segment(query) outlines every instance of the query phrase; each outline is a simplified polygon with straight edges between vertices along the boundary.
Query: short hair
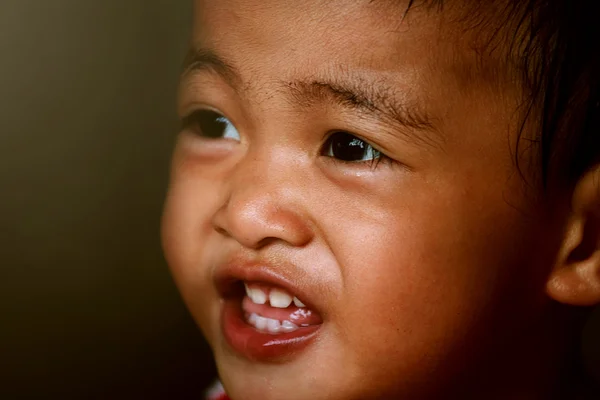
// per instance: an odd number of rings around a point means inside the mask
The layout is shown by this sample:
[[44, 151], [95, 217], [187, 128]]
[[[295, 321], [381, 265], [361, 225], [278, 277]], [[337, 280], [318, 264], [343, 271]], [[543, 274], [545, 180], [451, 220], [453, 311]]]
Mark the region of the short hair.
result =
[[[537, 131], [528, 139], [537, 150], [535, 159], [538, 163], [539, 181], [544, 189], [548, 187], [550, 175], [561, 183], [571, 186], [588, 170], [600, 162], [600, 24], [597, 20], [597, 2], [590, 0], [469, 0], [460, 0], [482, 10], [494, 4], [493, 16], [498, 24], [486, 24], [494, 30], [490, 36], [509, 39], [508, 47], [514, 54], [526, 94], [525, 110], [519, 134], [518, 146], [522, 139], [523, 131], [530, 121]], [[454, 0], [410, 0], [404, 15], [415, 5], [436, 6], [442, 11], [445, 3], [450, 3]], [[516, 164], [519, 168], [519, 147], [516, 151]], [[505, 34], [497, 35], [503, 29]]]

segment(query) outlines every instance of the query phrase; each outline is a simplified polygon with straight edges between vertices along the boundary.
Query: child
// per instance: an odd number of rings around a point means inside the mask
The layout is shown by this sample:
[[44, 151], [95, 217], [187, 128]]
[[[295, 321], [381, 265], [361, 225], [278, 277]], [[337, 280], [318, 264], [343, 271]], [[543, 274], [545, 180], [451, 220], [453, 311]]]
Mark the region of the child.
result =
[[578, 336], [588, 307], [600, 303], [600, 208], [599, 29], [592, 1], [552, 0], [511, 1], [261, 0], [197, 0], [192, 48], [182, 79], [178, 108], [184, 124], [174, 154], [170, 188], [163, 221], [163, 247], [181, 294], [213, 350], [222, 383], [229, 397], [236, 400], [357, 399], [529, 399], [576, 398], [579, 385], [574, 370]]

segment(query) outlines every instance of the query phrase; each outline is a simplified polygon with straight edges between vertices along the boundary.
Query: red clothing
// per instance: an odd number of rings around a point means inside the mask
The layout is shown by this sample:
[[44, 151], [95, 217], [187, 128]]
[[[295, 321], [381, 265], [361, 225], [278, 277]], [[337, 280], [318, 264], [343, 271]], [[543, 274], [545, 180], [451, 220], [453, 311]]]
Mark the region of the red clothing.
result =
[[224, 393], [218, 397], [214, 397], [207, 399], [210, 400], [230, 400], [230, 398]]

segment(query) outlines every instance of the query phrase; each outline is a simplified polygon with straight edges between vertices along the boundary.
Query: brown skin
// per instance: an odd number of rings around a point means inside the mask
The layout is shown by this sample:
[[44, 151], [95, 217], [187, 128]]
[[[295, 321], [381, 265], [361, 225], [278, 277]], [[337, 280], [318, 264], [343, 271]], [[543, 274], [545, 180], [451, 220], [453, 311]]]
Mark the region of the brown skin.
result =
[[[590, 260], [584, 274], [568, 257], [579, 241], [574, 233], [598, 203], [591, 189], [582, 190], [578, 217], [569, 208], [570, 192], [542, 200], [528, 192], [513, 163], [519, 116], [514, 112], [521, 95], [507, 77], [473, 73], [475, 56], [454, 23], [442, 14], [416, 9], [400, 24], [403, 6], [366, 1], [309, 1], [297, 2], [254, 0], [196, 1], [193, 45], [213, 51], [235, 69], [235, 78], [207, 68], [186, 71], [182, 80], [179, 108], [182, 117], [198, 109], [212, 109], [229, 118], [242, 139], [204, 139], [195, 124], [183, 129], [174, 154], [171, 185], [163, 222], [163, 240], [166, 255], [182, 295], [214, 351], [221, 378], [233, 399], [287, 399], [450, 398], [454, 395], [508, 398], [546, 398], [564, 350], [558, 341], [565, 337], [556, 327], [565, 324], [552, 297], [566, 303], [578, 303], [580, 289], [586, 287], [585, 306], [600, 301], [600, 286], [593, 280], [600, 261]], [[293, 266], [289, 272], [311, 296], [325, 320], [317, 341], [299, 355], [278, 363], [249, 361], [227, 347], [219, 326], [220, 299], [213, 284], [213, 270], [234, 256]], [[375, 86], [431, 120], [430, 128], [408, 127], [363, 111], [347, 109], [317, 89], [298, 102], [301, 82], [344, 81], [359, 87]], [[391, 159], [378, 163], [341, 161], [322, 153], [326, 139], [335, 130], [345, 130], [367, 141]]]

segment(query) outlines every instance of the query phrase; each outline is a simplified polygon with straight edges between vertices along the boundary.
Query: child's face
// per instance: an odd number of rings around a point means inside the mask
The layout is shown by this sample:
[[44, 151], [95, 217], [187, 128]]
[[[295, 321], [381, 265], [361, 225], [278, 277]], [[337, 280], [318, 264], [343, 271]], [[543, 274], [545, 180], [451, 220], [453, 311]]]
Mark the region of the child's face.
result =
[[[484, 360], [518, 357], [521, 330], [546, 307], [545, 277], [551, 264], [553, 243], [559, 239], [544, 206], [533, 204], [513, 163], [518, 123], [518, 92], [501, 74], [476, 59], [469, 40], [458, 38], [462, 32], [446, 14], [415, 7], [401, 24], [404, 4], [381, 1], [314, 1], [217, 0], [196, 2], [193, 45], [198, 48], [196, 64], [182, 78], [179, 108], [182, 118], [204, 108], [225, 116], [228, 120], [215, 120], [211, 113], [197, 114], [182, 132], [175, 153], [163, 229], [166, 255], [182, 295], [214, 351], [221, 378], [234, 399], [358, 399], [424, 393], [447, 389], [446, 382], [460, 382], [459, 374], [476, 370]], [[316, 316], [317, 324], [283, 335], [264, 333], [248, 325], [241, 310], [243, 281], [283, 288], [300, 298]], [[369, 160], [379, 152], [387, 156], [375, 163]]]

